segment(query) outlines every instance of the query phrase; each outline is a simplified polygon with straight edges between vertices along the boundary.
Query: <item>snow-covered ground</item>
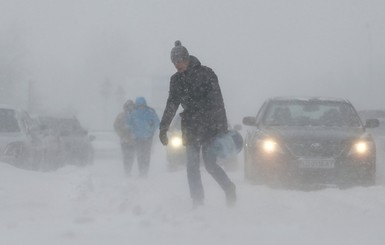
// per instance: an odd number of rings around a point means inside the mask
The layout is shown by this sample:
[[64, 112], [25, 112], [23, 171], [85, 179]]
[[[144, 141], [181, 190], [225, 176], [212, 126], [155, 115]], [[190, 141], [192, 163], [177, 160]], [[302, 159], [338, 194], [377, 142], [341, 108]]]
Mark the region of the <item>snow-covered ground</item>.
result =
[[345, 190], [333, 189], [333, 188], [310, 192], [277, 190], [261, 186], [253, 186], [244, 182], [242, 167], [229, 174], [237, 185], [239, 203], [233, 208], [226, 207], [223, 192], [208, 174], [202, 170], [206, 196], [205, 205], [196, 209], [191, 209], [191, 201], [189, 197], [185, 170], [168, 172], [166, 166], [164, 148], [156, 142], [152, 160], [151, 171], [147, 179], [141, 179], [135, 175], [129, 178], [123, 176], [119, 147], [116, 138], [109, 134], [98, 133], [94, 143], [97, 155], [94, 166], [82, 168], [68, 166], [55, 172], [45, 173], [17, 169], [4, 163], [0, 163], [0, 244], [9, 245], [33, 245], [80, 244], [85, 245], [110, 244], [114, 245], [127, 244], [254, 244], [326, 244], [351, 245], [374, 244], [383, 245], [385, 240], [385, 187], [383, 142], [378, 142], [378, 185], [370, 188], [359, 187]]

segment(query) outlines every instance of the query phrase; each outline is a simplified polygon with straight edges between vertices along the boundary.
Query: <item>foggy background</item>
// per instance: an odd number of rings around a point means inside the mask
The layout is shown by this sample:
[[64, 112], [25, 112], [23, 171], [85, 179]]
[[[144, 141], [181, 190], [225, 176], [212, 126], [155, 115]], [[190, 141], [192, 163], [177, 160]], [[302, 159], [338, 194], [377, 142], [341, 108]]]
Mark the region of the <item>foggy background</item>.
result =
[[64, 1], [44, 0], [0, 0], [0, 103], [15, 104], [36, 114], [53, 113], [68, 113], [76, 115], [88, 129], [111, 129], [114, 118], [126, 99], [145, 95], [150, 106], [155, 107], [160, 117], [167, 99], [169, 78], [175, 71], [170, 59], [170, 52], [175, 40], [181, 40], [183, 45], [205, 65], [211, 67], [218, 75], [230, 121], [239, 124], [245, 115], [255, 115], [265, 98], [279, 95], [341, 97], [348, 99], [359, 109], [384, 109], [385, 51], [385, 2], [381, 0], [259, 0], [230, 1], [216, 0], [169, 0], [165, 1], [147, 0], [136, 1], [124, 0], [68, 0]]

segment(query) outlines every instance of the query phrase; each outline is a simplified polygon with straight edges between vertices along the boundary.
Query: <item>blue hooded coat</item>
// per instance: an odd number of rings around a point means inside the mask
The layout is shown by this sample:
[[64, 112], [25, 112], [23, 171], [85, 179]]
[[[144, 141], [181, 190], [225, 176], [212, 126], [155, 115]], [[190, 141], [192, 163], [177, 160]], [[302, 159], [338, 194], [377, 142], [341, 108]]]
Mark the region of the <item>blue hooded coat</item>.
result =
[[146, 101], [144, 97], [137, 97], [135, 104], [135, 109], [128, 115], [127, 119], [127, 123], [128, 127], [134, 135], [136, 139], [144, 140], [152, 138], [155, 132], [159, 125], [159, 118], [154, 109], [148, 107]]

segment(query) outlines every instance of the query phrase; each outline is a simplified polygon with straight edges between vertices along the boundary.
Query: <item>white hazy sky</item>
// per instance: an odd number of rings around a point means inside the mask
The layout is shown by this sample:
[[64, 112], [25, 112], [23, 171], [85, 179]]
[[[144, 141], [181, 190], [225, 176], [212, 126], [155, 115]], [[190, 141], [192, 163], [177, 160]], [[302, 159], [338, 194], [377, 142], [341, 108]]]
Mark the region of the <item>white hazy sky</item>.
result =
[[[121, 84], [126, 90], [128, 96], [146, 95], [150, 102], [166, 102], [167, 91], [159, 91], [156, 100], [150, 96], [154, 93], [144, 84], [158, 82], [157, 89], [167, 87], [169, 77], [174, 71], [169, 54], [175, 40], [180, 39], [192, 55], [197, 56], [203, 64], [213, 68], [219, 78], [229, 116], [233, 121], [240, 121], [243, 115], [253, 115], [267, 97], [281, 95], [301, 96], [305, 95], [342, 97], [350, 100], [359, 108], [383, 108], [385, 103], [384, 90], [385, 68], [385, 2], [381, 0], [258, 0], [231, 1], [215, 0], [166, 0], [162, 1], [150, 0], [133, 1], [127, 0], [63, 0], [0, 0], [0, 33], [3, 39], [10, 35], [15, 36], [24, 51], [25, 69], [25, 80], [35, 80], [46, 104], [59, 107], [72, 106], [81, 112], [86, 110], [91, 118], [97, 112], [100, 84], [108, 78], [114, 86]], [[120, 106], [116, 105], [113, 111], [118, 110]], [[165, 105], [152, 105], [159, 108]]]

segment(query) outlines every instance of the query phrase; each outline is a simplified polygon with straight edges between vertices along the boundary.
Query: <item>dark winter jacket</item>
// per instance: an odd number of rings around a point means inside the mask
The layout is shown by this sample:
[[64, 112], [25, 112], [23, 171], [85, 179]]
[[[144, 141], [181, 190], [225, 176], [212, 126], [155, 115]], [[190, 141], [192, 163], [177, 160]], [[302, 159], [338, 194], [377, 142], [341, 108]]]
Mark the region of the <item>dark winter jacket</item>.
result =
[[117, 133], [120, 139], [121, 143], [126, 143], [133, 144], [134, 142], [134, 137], [132, 133], [128, 128], [126, 123], [129, 113], [124, 111], [118, 114], [115, 120], [113, 125], [116, 133]]
[[216, 74], [208, 67], [202, 66], [199, 60], [194, 56], [190, 56], [190, 64], [186, 71], [182, 73], [177, 72], [171, 77], [170, 84], [169, 95], [164, 113], [160, 125], [160, 130], [168, 130], [170, 124], [180, 104], [184, 110], [181, 114], [182, 120], [182, 131], [184, 143], [187, 144], [210, 142], [215, 136], [227, 132], [227, 118], [222, 95]]
[[136, 106], [134, 110], [128, 115], [127, 120], [127, 126], [129, 130], [133, 133], [135, 139], [144, 140], [151, 139], [159, 125], [159, 119], [154, 109], [148, 107], [146, 102], [143, 97], [136, 98]]

